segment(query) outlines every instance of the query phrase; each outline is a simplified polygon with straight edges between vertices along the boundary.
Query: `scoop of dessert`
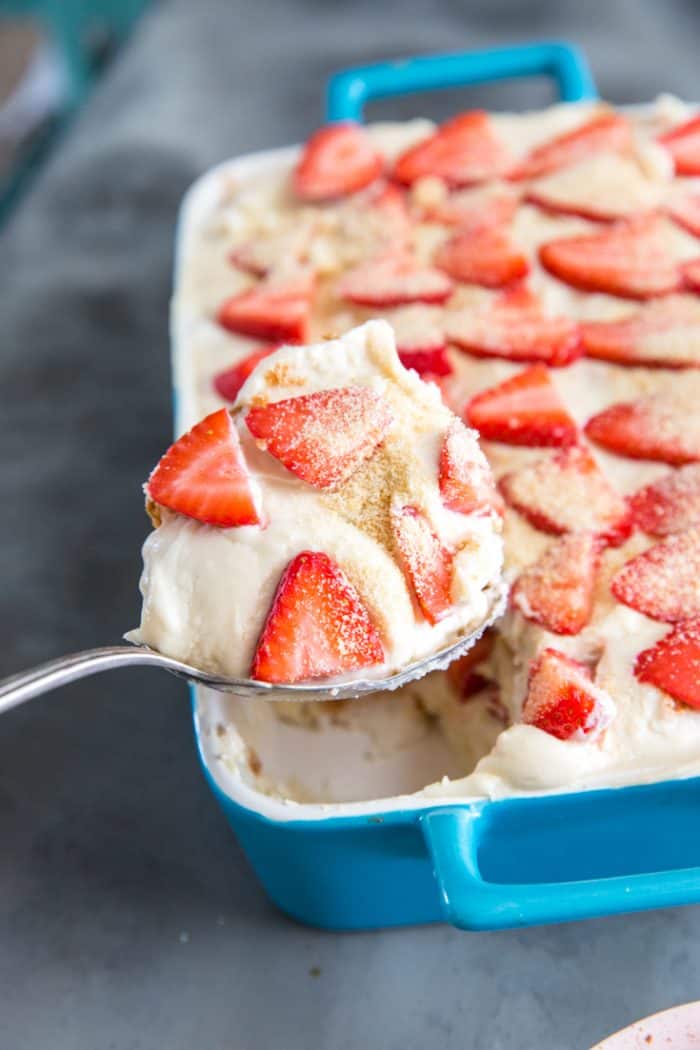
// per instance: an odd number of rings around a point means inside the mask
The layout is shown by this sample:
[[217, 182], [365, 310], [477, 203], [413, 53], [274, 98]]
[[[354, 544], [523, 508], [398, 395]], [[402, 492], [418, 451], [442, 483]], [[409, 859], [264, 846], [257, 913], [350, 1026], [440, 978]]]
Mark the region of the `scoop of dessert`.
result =
[[502, 567], [501, 504], [475, 434], [445, 407], [437, 387], [401, 365], [389, 324], [373, 320], [338, 339], [312, 346], [283, 347], [261, 359], [240, 390], [232, 408], [215, 411], [178, 439], [160, 460], [145, 486], [148, 510], [156, 527], [144, 545], [142, 624], [129, 638], [204, 670], [235, 678], [282, 684], [364, 677], [382, 679], [439, 652], [478, 629], [490, 614]]

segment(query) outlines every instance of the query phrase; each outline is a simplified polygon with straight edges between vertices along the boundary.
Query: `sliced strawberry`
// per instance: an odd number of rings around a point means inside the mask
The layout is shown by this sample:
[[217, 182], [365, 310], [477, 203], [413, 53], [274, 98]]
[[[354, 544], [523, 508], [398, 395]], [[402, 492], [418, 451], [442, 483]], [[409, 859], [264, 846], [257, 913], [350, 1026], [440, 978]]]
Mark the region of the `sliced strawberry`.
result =
[[688, 404], [684, 403], [682, 390], [675, 396], [665, 393], [647, 396], [633, 401], [614, 404], [592, 417], [585, 426], [585, 432], [590, 439], [610, 451], [629, 458], [654, 460], [679, 465], [700, 460], [700, 419], [697, 415], [691, 388], [688, 392]]
[[589, 671], [584, 665], [553, 648], [544, 648], [530, 666], [527, 695], [523, 706], [522, 719], [524, 723], [534, 726], [561, 740], [590, 741], [599, 736], [609, 724], [614, 714], [614, 705], [608, 694], [594, 685]]
[[612, 112], [605, 112], [594, 116], [584, 123], [570, 131], [561, 134], [535, 148], [513, 169], [509, 173], [509, 177], [516, 180], [529, 179], [543, 175], [555, 170], [578, 162], [587, 157], [599, 152], [621, 151], [629, 148], [632, 142], [631, 129], [627, 118]]
[[439, 486], [443, 503], [448, 509], [464, 514], [487, 511], [498, 506], [498, 498], [489, 468], [479, 448], [475, 434], [467, 429], [460, 420], [454, 419], [445, 433], [439, 456]]
[[391, 521], [399, 562], [425, 618], [433, 625], [450, 612], [453, 604], [451, 593], [453, 555], [440, 541], [423, 513], [415, 507], [395, 504], [391, 511]]
[[633, 299], [644, 299], [673, 292], [680, 286], [680, 270], [664, 243], [661, 220], [646, 216], [616, 224], [600, 233], [579, 235], [547, 242], [540, 247], [539, 254], [542, 265], [557, 278], [577, 288], [587, 291], [597, 291]]
[[612, 593], [621, 602], [653, 619], [668, 622], [675, 622], [700, 615], [700, 527], [696, 526], [681, 533], [674, 534], [628, 561], [615, 575], [611, 582]]
[[622, 365], [643, 365], [649, 367], [683, 368], [700, 366], [700, 302], [693, 296], [674, 295], [660, 300], [646, 303], [633, 315], [617, 321], [594, 321], [581, 323], [581, 331], [586, 354], [590, 357], [610, 361]]
[[536, 365], [476, 395], [468, 404], [465, 410], [466, 421], [478, 430], [484, 439], [534, 447], [553, 446], [565, 447], [578, 442], [578, 428], [559, 397], [546, 368], [542, 365]]
[[525, 195], [525, 200], [547, 212], [581, 217], [592, 221], [607, 222], [631, 218], [656, 209], [661, 202], [664, 190], [662, 182], [647, 177], [634, 156], [601, 154], [539, 179], [531, 184]]
[[306, 201], [323, 201], [351, 194], [364, 188], [380, 176], [384, 167], [384, 158], [375, 148], [369, 135], [363, 127], [352, 122], [340, 122], [322, 127], [311, 136], [305, 146], [294, 173], [293, 182], [297, 196]]
[[693, 525], [700, 524], [700, 464], [688, 464], [670, 472], [651, 484], [645, 486], [632, 495], [629, 500], [630, 510], [634, 524], [648, 534], [661, 537], [684, 530]]
[[283, 284], [260, 284], [225, 301], [220, 308], [217, 316], [218, 324], [232, 332], [274, 342], [303, 342], [307, 337], [313, 287], [313, 279], [304, 274], [299, 279]]
[[668, 203], [665, 210], [668, 215], [681, 227], [693, 235], [700, 238], [700, 193], [689, 193]]
[[639, 681], [653, 685], [662, 690], [678, 701], [696, 709], [700, 709], [700, 618], [693, 618], [676, 625], [652, 647], [639, 653], [635, 663], [634, 672]]
[[451, 314], [446, 325], [447, 338], [461, 349], [479, 357], [497, 357], [520, 362], [543, 362], [551, 366], [565, 366], [581, 356], [583, 349], [578, 325], [568, 317], [546, 317], [537, 296], [527, 288], [516, 288], [504, 292], [480, 308]]
[[700, 293], [700, 259], [685, 263], [681, 269], [683, 282], [685, 286], [695, 292]]
[[542, 531], [557, 534], [586, 530], [613, 545], [621, 543], [631, 532], [631, 521], [627, 503], [607, 480], [586, 446], [579, 445], [564, 449], [525, 468], [505, 475], [500, 482], [501, 491], [508, 504], [520, 513], [535, 527]]
[[526, 255], [513, 244], [507, 232], [501, 228], [484, 227], [475, 230], [457, 234], [438, 249], [435, 256], [435, 264], [454, 279], [461, 282], [478, 284], [490, 288], [500, 288], [523, 278], [529, 271], [529, 264]]
[[397, 306], [409, 303], [442, 303], [449, 297], [453, 288], [452, 281], [443, 273], [431, 267], [421, 267], [407, 255], [402, 253], [362, 264], [350, 272], [340, 281], [337, 291], [339, 297], [357, 305], [382, 308]]
[[394, 175], [401, 183], [410, 184], [424, 176], [438, 176], [452, 186], [464, 186], [500, 176], [510, 166], [510, 157], [505, 145], [501, 142], [493, 128], [488, 114], [482, 111], [469, 111], [461, 114], [444, 123], [432, 134], [400, 155], [394, 167]]
[[230, 368], [219, 373], [214, 377], [213, 384], [216, 391], [224, 400], [234, 402], [242, 386], [260, 361], [267, 357], [277, 349], [278, 345], [267, 345], [258, 348]]
[[443, 346], [430, 349], [402, 350], [398, 351], [401, 362], [405, 368], [415, 370], [421, 377], [442, 376], [452, 374], [453, 369], [447, 355], [447, 346]]
[[262, 524], [261, 516], [255, 500], [250, 478], [240, 445], [238, 434], [228, 410], [223, 408], [208, 416], [176, 441], [163, 456], [151, 474], [145, 488], [147, 495], [159, 505], [207, 524], [222, 527]]
[[282, 260], [289, 271], [291, 261], [300, 267], [307, 260], [309, 244], [314, 234], [314, 228], [308, 221], [284, 226], [280, 230], [271, 231], [264, 237], [259, 236], [234, 248], [229, 255], [229, 262], [237, 268], [258, 277], [266, 277]]
[[409, 351], [431, 351], [444, 348], [447, 344], [443, 326], [444, 313], [438, 306], [424, 304], [413, 304], [398, 308], [384, 315], [393, 328], [399, 353]]
[[446, 674], [449, 681], [461, 698], [467, 698], [491, 683], [487, 678], [476, 671], [477, 666], [487, 660], [493, 647], [493, 634], [487, 631], [464, 655], [451, 662], [446, 670]]
[[458, 226], [463, 233], [470, 232], [486, 227], [507, 227], [515, 215], [520, 198], [518, 193], [506, 187], [499, 187], [495, 189], [479, 189], [462, 191], [450, 194], [447, 199], [426, 209], [425, 219], [451, 226]]
[[232, 265], [241, 270], [254, 276], [261, 277], [266, 276], [270, 269], [270, 265], [265, 248], [261, 246], [260, 242], [254, 241], [243, 244], [232, 250], [229, 255], [229, 260]]
[[381, 663], [385, 656], [381, 638], [359, 594], [336, 563], [324, 552], [303, 551], [289, 563], [282, 576], [258, 643], [251, 672], [253, 679], [282, 684], [288, 684], [321, 677], [338, 675]]
[[658, 140], [669, 152], [673, 158], [676, 174], [689, 176], [700, 175], [700, 116], [695, 116], [660, 136]]
[[344, 483], [375, 450], [393, 421], [388, 405], [380, 396], [366, 387], [354, 386], [320, 391], [264, 405], [253, 405], [245, 418], [249, 430], [265, 449], [293, 473], [309, 484], [321, 489], [338, 487]]
[[351, 241], [358, 241], [358, 258], [381, 257], [386, 254], [394, 255], [409, 251], [411, 246], [412, 220], [407, 201], [407, 192], [394, 183], [379, 179], [363, 192], [356, 195], [340, 214], [341, 224], [339, 231]]
[[536, 563], [519, 575], [511, 591], [511, 604], [528, 619], [542, 626], [548, 631], [562, 635], [576, 635], [589, 623], [592, 611], [595, 582], [600, 559], [600, 540], [592, 534], [585, 532], [573, 532], [553, 542]]

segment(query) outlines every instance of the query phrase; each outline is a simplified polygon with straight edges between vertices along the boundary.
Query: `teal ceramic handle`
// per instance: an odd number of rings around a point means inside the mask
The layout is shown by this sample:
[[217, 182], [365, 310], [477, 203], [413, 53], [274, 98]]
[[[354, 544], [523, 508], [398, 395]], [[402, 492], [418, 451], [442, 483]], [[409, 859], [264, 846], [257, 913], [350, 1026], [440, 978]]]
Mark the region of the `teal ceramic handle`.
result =
[[338, 73], [329, 80], [327, 91], [327, 121], [361, 120], [364, 106], [371, 99], [486, 82], [495, 80], [545, 75], [556, 80], [560, 99], [564, 101], [578, 101], [597, 97], [596, 87], [585, 56], [577, 47], [562, 41], [546, 41], [490, 50], [419, 57], [352, 68]]
[[[582, 919], [614, 913], [672, 906], [700, 901], [700, 868], [694, 867], [574, 881], [493, 883], [484, 879], [479, 868], [479, 846], [487, 821], [488, 803], [486, 808], [465, 806], [435, 810], [421, 816], [420, 821], [432, 860], [446, 920], [460, 928], [470, 930], [508, 928]], [[533, 826], [532, 849], [537, 850], [537, 829]]]

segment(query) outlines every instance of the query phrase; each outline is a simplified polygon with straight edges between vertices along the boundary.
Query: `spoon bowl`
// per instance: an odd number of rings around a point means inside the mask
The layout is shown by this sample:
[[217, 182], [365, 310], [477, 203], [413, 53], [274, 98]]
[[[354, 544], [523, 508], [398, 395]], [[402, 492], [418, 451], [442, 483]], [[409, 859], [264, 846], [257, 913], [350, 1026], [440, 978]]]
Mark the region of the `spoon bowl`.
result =
[[276, 684], [250, 679], [234, 679], [197, 668], [143, 645], [128, 645], [97, 648], [65, 656], [0, 681], [0, 714], [30, 699], [76, 680], [119, 667], [140, 665], [164, 669], [193, 683], [239, 696], [278, 701], [325, 701], [354, 698], [381, 691], [397, 689], [433, 671], [443, 669], [471, 648], [481, 636], [502, 614], [505, 608], [507, 591], [503, 584], [489, 588], [490, 602], [488, 615], [475, 629], [462, 635], [441, 650], [384, 677], [348, 678], [288, 685]]

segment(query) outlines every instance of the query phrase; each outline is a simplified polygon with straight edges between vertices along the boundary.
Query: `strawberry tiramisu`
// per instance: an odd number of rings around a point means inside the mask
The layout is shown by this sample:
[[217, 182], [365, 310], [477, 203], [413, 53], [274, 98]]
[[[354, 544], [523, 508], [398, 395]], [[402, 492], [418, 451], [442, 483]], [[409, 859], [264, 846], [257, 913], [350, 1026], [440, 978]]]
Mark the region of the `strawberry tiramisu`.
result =
[[700, 424], [700, 119], [690, 106], [668, 97], [624, 113], [602, 103], [566, 105], [523, 115], [467, 113], [436, 127], [426, 121], [371, 126], [335, 125], [312, 137], [301, 152], [284, 151], [255, 168], [223, 167], [207, 177], [207, 191], [190, 204], [174, 306], [177, 375], [184, 423], [233, 402], [248, 372], [278, 341], [337, 336], [370, 317], [382, 317], [395, 327], [401, 360], [431, 382], [454, 412], [479, 432], [505, 504], [506, 567], [513, 590], [508, 614], [482, 644], [447, 672], [426, 678], [419, 687], [424, 707], [437, 715], [462, 762], [467, 779], [437, 784], [433, 794], [499, 794], [651, 779], [700, 771]]
[[336, 339], [313, 346], [282, 348], [262, 359], [243, 385], [232, 409], [220, 408], [195, 425], [166, 452], [145, 486], [150, 510], [157, 527], [144, 546], [143, 616], [135, 638], [193, 665], [234, 677], [289, 684], [361, 672], [366, 676], [389, 675], [459, 640], [487, 618], [502, 565], [500, 502], [475, 434], [444, 405], [438, 389], [401, 365], [389, 324], [374, 320]]

